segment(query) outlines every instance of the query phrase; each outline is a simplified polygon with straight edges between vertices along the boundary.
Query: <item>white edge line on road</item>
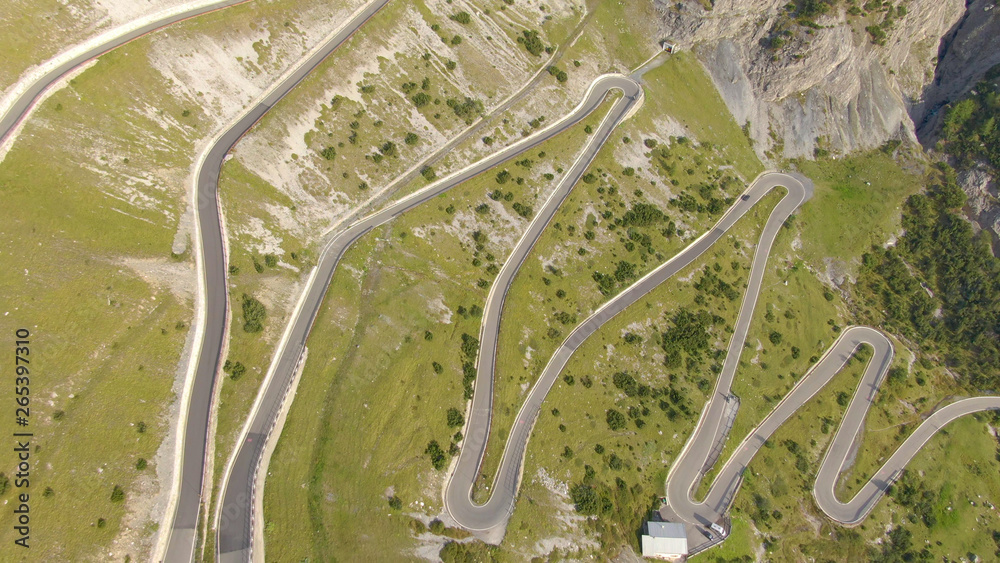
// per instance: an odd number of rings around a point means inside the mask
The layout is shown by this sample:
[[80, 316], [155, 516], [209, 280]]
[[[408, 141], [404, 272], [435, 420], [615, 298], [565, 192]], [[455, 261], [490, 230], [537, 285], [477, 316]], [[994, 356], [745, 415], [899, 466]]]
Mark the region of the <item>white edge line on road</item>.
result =
[[[737, 318], [734, 324], [734, 330], [729, 342], [727, 344], [726, 349], [730, 350], [733, 346], [739, 332], [738, 328], [740, 323], [739, 312], [744, 310], [750, 300], [749, 318], [747, 322], [747, 331], [752, 321], [753, 314], [759, 295], [760, 287], [758, 290], [753, 296], [749, 291], [744, 293], [739, 309], [737, 309]], [[668, 475], [665, 483], [670, 481], [675, 468], [679, 465], [676, 461], [682, 459], [684, 454], [687, 452], [689, 443], [693, 442], [701, 427], [706, 421], [703, 417], [699, 417], [699, 423], [693, 430], [677, 458], [668, 471]], [[727, 355], [716, 381], [713, 391], [702, 410], [707, 412], [713, 402], [720, 393], [720, 387], [726, 371], [726, 367], [730, 360], [729, 356]], [[774, 189], [780, 186], [785, 188], [787, 193], [782, 199], [777, 202], [770, 212], [762, 230], [762, 236], [767, 225], [771, 220], [784, 199], [792, 195], [789, 189], [781, 184], [775, 184], [760, 196], [758, 200], [754, 202], [754, 207], [767, 195]], [[759, 259], [761, 246], [759, 238], [757, 243], [754, 248], [754, 254], [751, 260], [751, 270], [748, 279], [748, 283], [752, 276], [754, 267]], [[769, 257], [771, 248], [780, 230], [780, 226], [778, 231], [776, 231], [774, 236], [767, 246], [767, 252], [760, 258], [763, 262], [762, 269], [766, 269], [766, 264]], [[792, 210], [793, 213], [806, 199], [805, 188], [799, 181], [798, 184], [803, 187], [803, 195]], [[690, 498], [691, 490], [704, 478], [703, 474], [699, 480], [691, 484], [691, 488], [687, 492], [688, 499]], [[763, 172], [749, 186], [742, 194], [746, 194], [752, 187], [755, 183], [763, 177]], [[726, 391], [727, 396], [732, 396], [731, 385]], [[715, 224], [721, 224], [726, 215]], [[766, 272], [761, 272], [761, 282], [763, 281], [763, 277]], [[744, 344], [746, 340], [747, 332], [743, 336]], [[731, 359], [738, 364], [739, 358]], [[729, 209], [731, 211], [736, 207], [734, 206]], [[711, 422], [722, 422], [720, 421], [708, 421]], [[728, 433], [725, 439], [728, 440]], [[704, 234], [709, 234], [710, 230]], [[742, 343], [739, 348], [742, 349]], [[708, 454], [711, 455], [711, 449]], [[749, 208], [746, 213], [750, 212]]]
[[[526, 397], [522, 403], [517, 415], [514, 419], [515, 423], [512, 427], [504, 447], [504, 451], [494, 479], [493, 485], [495, 488], [496, 480], [502, 471], [504, 465], [507, 461], [507, 457], [506, 453], [509, 447], [511, 438], [517, 427], [516, 421], [520, 419], [532, 395], [534, 395], [539, 386], [542, 382], [542, 377], [552, 366], [557, 361], [557, 357], [563, 349], [567, 349], [566, 344], [582, 327], [616, 301], [624, 294], [628, 293], [631, 289], [655, 274], [662, 269], [667, 267], [686, 252], [685, 251], [707, 236], [734, 211], [736, 205], [733, 205], [711, 227], [705, 231], [698, 237], [669, 259], [621, 291], [603, 304], [590, 315], [576, 326], [574, 329], [555, 350]], [[445, 501], [445, 507], [454, 520], [454, 516]], [[752, 182], [742, 193], [746, 193], [753, 186]], [[754, 182], [767, 173], [763, 171]], [[472, 528], [466, 528], [475, 531], [483, 531], [483, 530]], [[485, 449], [480, 461], [480, 467], [485, 453]], [[450, 482], [452, 476], [450, 475], [446, 482]], [[527, 442], [525, 445], [525, 453], [527, 446]], [[470, 497], [472, 487], [470, 485]], [[520, 470], [523, 472], [523, 465]]]
[[[545, 202], [540, 207], [539, 211], [523, 231], [522, 235], [511, 251], [511, 255], [520, 247], [527, 237], [531, 229], [541, 219], [541, 211], [556, 197], [559, 192], [560, 185], [564, 182], [573, 169], [580, 163], [590, 149], [596, 144], [603, 145], [608, 139], [598, 142], [597, 137], [592, 137], [580, 150], [575, 160], [567, 169], [566, 173], [549, 195]], [[485, 314], [489, 309], [489, 304], [494, 301], [496, 292], [499, 284], [493, 283], [485, 301], [484, 314], [484, 321], [480, 323], [479, 338], [482, 341], [485, 328]], [[449, 515], [458, 523], [458, 519], [454, 517], [448, 505], [446, 492], [454, 475], [454, 471], [457, 467], [457, 457], [456, 462], [449, 468], [449, 472], [444, 482], [443, 491], [445, 491], [444, 498], [444, 505]], [[470, 410], [474, 401], [474, 397], [480, 382], [479, 374], [480, 370], [480, 364], [482, 357], [477, 355], [476, 363], [477, 375], [475, 381], [473, 398], [467, 401], [466, 410], [467, 418], [471, 419], [471, 414]], [[607, 123], [618, 104], [623, 102], [627, 103], [627, 96], [624, 96], [614, 103], [600, 123], [597, 129], [598, 131]], [[589, 99], [598, 80], [604, 75], [595, 80], [587, 91], [580, 105], [572, 112], [567, 115], [571, 115], [579, 110], [582, 105]], [[503, 272], [511, 267], [510, 255], [495, 278], [499, 279], [502, 276]], [[491, 484], [495, 492], [495, 487], [503, 466], [503, 457]], [[487, 422], [486, 433], [486, 440], [487, 446], [489, 441], [489, 433], [492, 426], [492, 415]], [[620, 121], [609, 131], [608, 138], [610, 138], [611, 133], [629, 116], [627, 111]], [[487, 450], [485, 447], [480, 455], [478, 465], [480, 469]], [[506, 296], [506, 291], [501, 298], [501, 302], [500, 306], [502, 311]], [[469, 493], [470, 497], [476, 481], [475, 479], [469, 486]], [[485, 530], [471, 528], [467, 527], [463, 526], [470, 530], [481, 531]], [[494, 349], [494, 368], [496, 359], [496, 349]], [[603, 99], [595, 108], [595, 110], [603, 104]], [[613, 90], [619, 88], [610, 88], [605, 96]], [[489, 408], [492, 412], [492, 400]], [[515, 278], [512, 278], [512, 284], [517, 275], [515, 273]], [[565, 121], [565, 118], [559, 121]], [[520, 418], [520, 410], [518, 416]], [[514, 420], [516, 421], [517, 417]]]
[[[318, 264], [335, 241], [335, 236], [325, 246], [317, 262], [303, 288], [287, 324], [281, 340], [273, 356], [265, 377], [262, 381], [254, 403], [228, 461], [220, 484], [223, 490], [228, 480], [241, 444], [249, 433], [249, 428], [260, 407], [276, 371], [277, 364], [283, 354], [289, 338], [291, 330], [299, 316], [304, 302], [318, 275]], [[585, 96], [583, 101], [567, 116], [534, 134], [482, 158], [406, 196], [354, 221], [348, 225], [347, 229], [368, 218], [420, 195], [463, 173], [486, 159], [495, 157], [500, 154], [533, 141], [553, 127], [557, 126], [578, 111], [589, 96]], [[421, 161], [399, 175], [386, 188], [390, 188], [402, 178], [418, 169], [431, 159], [437, 156], [437, 151], [433, 151]], [[217, 529], [223, 505], [219, 502], [215, 511], [213, 529]], [[327, 236], [346, 221], [346, 216], [326, 230], [322, 236]], [[535, 80], [548, 66], [544, 65], [525, 82], [525, 87]], [[379, 194], [374, 195], [357, 207], [363, 207], [372, 203], [387, 190], [380, 190]], [[457, 134], [456, 138], [479, 126], [481, 122], [476, 122]], [[496, 106], [501, 107], [512, 98], [522, 93], [523, 88], [515, 92]], [[294, 393], [300, 378], [296, 378], [285, 394]], [[606, 74], [598, 77], [587, 91], [588, 95], [597, 81], [609, 76], [619, 76]], [[281, 433], [273, 434], [274, 426], [268, 432], [268, 441], [274, 434], [275, 440]], [[348, 23], [357, 16], [357, 12], [348, 19]], [[252, 517], [259, 516], [255, 510]]]
[[[361, 5], [339, 26], [328, 34], [279, 77], [273, 81], [271, 85], [248, 105], [240, 114], [225, 126], [219, 134], [219, 137], [237, 124], [240, 120], [266, 98], [289, 77], [296, 72], [329, 42], [345, 29], [356, 18], [375, 2], [370, 1]], [[224, 492], [224, 485], [227, 483], [241, 443], [246, 439], [253, 419], [260, 407], [268, 385], [276, 369], [280, 354], [275, 353], [266, 374], [260, 385], [255, 401], [237, 439], [233, 444], [233, 450], [225, 467], [220, 484], [220, 495]], [[318, 263], [311, 271], [306, 283], [306, 288], [299, 297], [292, 314], [295, 319], [300, 312], [312, 283], [318, 273]], [[283, 350], [289, 337], [294, 323], [289, 322], [283, 332], [278, 349]], [[222, 508], [221, 497], [220, 497], [213, 518], [212, 530], [217, 530]], [[224, 248], [228, 256], [228, 239], [224, 221], [222, 221], [221, 230], [224, 241]], [[214, 413], [218, 396], [213, 398], [212, 412]], [[202, 157], [202, 163], [208, 151], [214, 144], [214, 140]], [[228, 344], [228, 328], [223, 340]], [[219, 202], [221, 220], [221, 198], [217, 198]], [[228, 298], [228, 274], [227, 276], [227, 300]], [[206, 480], [211, 480], [211, 476], [206, 476]]]
[[[203, 241], [200, 227], [198, 178], [209, 152], [227, 132], [274, 91], [281, 83], [295, 72], [331, 38], [341, 30], [338, 29], [327, 36], [276, 79], [227, 123], [218, 129], [212, 137], [202, 147], [190, 177], [190, 192], [194, 224], [195, 239], [192, 244], [198, 278], [198, 291], [195, 309], [195, 342], [188, 361], [188, 370], [181, 398], [182, 402], [178, 420], [173, 482], [170, 497], [164, 518], [167, 530], [164, 538], [159, 541], [153, 555], [156, 560], [162, 559], [172, 533], [176, 507], [179, 495], [183, 457], [184, 433], [190, 408], [190, 401], [195, 375], [203, 344], [204, 333], [206, 329], [206, 287], [204, 257], [202, 253]], [[228, 263], [228, 236], [223, 215], [221, 198], [216, 198], [221, 223], [220, 230], [223, 242], [224, 260]], [[210, 409], [210, 426], [216, 404], [218, 397], [214, 397]], [[224, 327], [223, 347], [228, 346], [228, 329]], [[209, 457], [206, 446], [206, 463]], [[202, 482], [211, 480], [209, 475]], [[226, 293], [228, 302], [228, 286]]]

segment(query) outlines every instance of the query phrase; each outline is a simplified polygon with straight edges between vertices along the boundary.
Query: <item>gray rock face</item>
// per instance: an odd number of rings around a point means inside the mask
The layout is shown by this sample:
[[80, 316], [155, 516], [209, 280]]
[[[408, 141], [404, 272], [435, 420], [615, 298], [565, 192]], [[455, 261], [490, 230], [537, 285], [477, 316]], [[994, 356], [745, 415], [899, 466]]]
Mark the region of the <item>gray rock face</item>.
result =
[[750, 122], [750, 134], [761, 157], [767, 159], [767, 153], [789, 157], [812, 156], [816, 146], [838, 153], [878, 146], [890, 138], [917, 139], [910, 109], [922, 108], [924, 88], [933, 80], [941, 38], [958, 25], [966, 10], [963, 0], [912, 0], [906, 3], [907, 13], [896, 21], [884, 46], [873, 45], [864, 27], [878, 20], [848, 16], [841, 7], [816, 20], [822, 29], [799, 28], [784, 47], [772, 50], [766, 45], [776, 26], [787, 19], [784, 0], [718, 0], [709, 12], [696, 2], [670, 2], [654, 0], [661, 17], [661, 32], [685, 48], [693, 49], [705, 66], [738, 123]]
[[952, 30], [942, 39], [940, 57], [933, 80], [926, 88], [921, 99], [910, 109], [920, 138], [926, 146], [932, 146], [937, 139], [939, 121], [942, 114], [938, 111], [943, 106], [960, 98], [970, 90], [986, 71], [1000, 63], [1000, 7], [995, 0], [976, 0], [971, 2], [965, 14]]
[[958, 180], [968, 198], [968, 210], [970, 218], [975, 226], [982, 229], [992, 230], [995, 234], [1000, 235], [1000, 194], [996, 180], [991, 175], [985, 165], [979, 163], [976, 167], [958, 174]]

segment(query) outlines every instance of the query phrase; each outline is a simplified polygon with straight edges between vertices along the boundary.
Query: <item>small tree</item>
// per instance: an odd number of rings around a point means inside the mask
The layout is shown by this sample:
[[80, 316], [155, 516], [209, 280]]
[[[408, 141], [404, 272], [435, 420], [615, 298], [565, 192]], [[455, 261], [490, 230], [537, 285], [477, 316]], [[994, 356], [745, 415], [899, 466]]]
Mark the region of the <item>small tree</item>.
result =
[[430, 457], [432, 465], [436, 470], [441, 470], [445, 467], [447, 459], [445, 453], [436, 440], [431, 440], [424, 452]]
[[111, 494], [110, 497], [111, 502], [118, 503], [123, 502], [125, 498], [125, 493], [123, 489], [119, 486], [115, 485]]
[[464, 423], [464, 417], [460, 411], [453, 407], [448, 409], [447, 414], [447, 423], [449, 427], [461, 427]]
[[244, 293], [242, 296], [242, 308], [244, 324], [244, 330], [249, 333], [255, 333], [260, 332], [264, 329], [262, 324], [266, 316], [266, 310], [263, 304], [254, 297]]
[[606, 413], [606, 420], [609, 427], [612, 431], [617, 431], [625, 428], [627, 422], [625, 417], [621, 412], [614, 409], [608, 409]]
[[415, 106], [419, 108], [427, 105], [431, 100], [430, 96], [424, 92], [418, 92], [417, 94], [413, 95], [410, 99]]

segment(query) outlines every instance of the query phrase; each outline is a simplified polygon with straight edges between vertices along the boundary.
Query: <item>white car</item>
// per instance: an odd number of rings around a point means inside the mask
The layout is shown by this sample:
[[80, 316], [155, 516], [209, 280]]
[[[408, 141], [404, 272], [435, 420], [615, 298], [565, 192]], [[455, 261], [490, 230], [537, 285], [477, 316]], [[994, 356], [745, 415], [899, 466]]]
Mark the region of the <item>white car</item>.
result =
[[726, 534], [725, 530], [723, 527], [716, 523], [712, 523], [711, 525], [711, 529], [718, 533], [720, 537], [724, 537]]

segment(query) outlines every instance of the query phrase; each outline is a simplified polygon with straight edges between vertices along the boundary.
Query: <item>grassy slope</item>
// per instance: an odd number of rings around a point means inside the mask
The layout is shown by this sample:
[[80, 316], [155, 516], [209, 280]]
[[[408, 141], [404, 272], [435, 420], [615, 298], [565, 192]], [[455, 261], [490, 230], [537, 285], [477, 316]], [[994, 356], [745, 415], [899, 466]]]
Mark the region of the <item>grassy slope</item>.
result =
[[[620, 259], [636, 264], [636, 277], [641, 277], [705, 230], [718, 218], [705, 213], [685, 213], [667, 206], [668, 199], [695, 185], [716, 180], [718, 167], [736, 164], [737, 172], [752, 179], [761, 169], [745, 137], [726, 112], [711, 83], [692, 56], [671, 57], [665, 64], [645, 74], [646, 100], [639, 112], [615, 132], [589, 171], [601, 179], [593, 184], [581, 183], [563, 205], [549, 229], [542, 235], [516, 278], [507, 299], [505, 325], [518, 330], [502, 330], [498, 361], [497, 418], [491, 429], [491, 443], [484, 466], [485, 479], [480, 485], [487, 483], [496, 469], [510, 423], [527, 392], [525, 385], [534, 382], [554, 350], [573, 326], [565, 326], [552, 316], [559, 311], [568, 312], [582, 320], [607, 300], [592, 278], [593, 271], [612, 272]], [[612, 231], [599, 213], [611, 211], [617, 218], [638, 201], [656, 204], [688, 232], [685, 237], [665, 237], [660, 233], [666, 223], [636, 230], [653, 238], [655, 253], [650, 255], [638, 245], [630, 251], [624, 246], [623, 229]], [[658, 151], [670, 137], [657, 129], [666, 115], [686, 122], [685, 126], [703, 143], [714, 143], [719, 149], [674, 143], [668, 162], [680, 170], [690, 169], [694, 174], [669, 175], [659, 164]], [[624, 174], [620, 158], [639, 159], [643, 164], [631, 177]], [[659, 139], [658, 150], [651, 150], [641, 143], [647, 139]], [[734, 181], [729, 193], [720, 195], [735, 196], [744, 185]], [[587, 241], [584, 234], [592, 229], [596, 237]], [[605, 189], [613, 185], [618, 192], [613, 195]], [[547, 335], [552, 328], [560, 332], [554, 337]], [[566, 296], [558, 297], [556, 291], [564, 291]], [[691, 111], [698, 106], [706, 111]], [[587, 254], [578, 254], [581, 247]]]
[[[898, 226], [901, 201], [921, 186], [922, 178], [906, 170], [886, 155], [877, 151], [840, 160], [799, 163], [801, 169], [817, 181], [816, 197], [806, 205], [795, 223], [796, 238], [801, 239], [801, 251], [792, 251], [786, 234], [784, 251], [777, 245], [776, 256], [790, 255], [783, 265], [774, 264], [768, 276], [777, 282], [796, 269], [800, 290], [768, 294], [771, 285], [766, 280], [761, 305], [771, 304], [774, 321], [757, 314], [749, 340], [763, 342], [763, 350], [746, 350], [733, 390], [744, 399], [722, 460], [786, 391], [803, 368], [802, 360], [822, 349], [836, 337], [828, 320], [840, 325], [851, 319], [838, 294], [830, 303], [821, 295], [827, 290], [809, 270], [825, 272], [833, 257], [833, 272], [849, 273], [860, 255], [871, 244], [882, 244]], [[880, 502], [869, 519], [854, 531], [831, 526], [810, 500], [815, 469], [844, 411], [835, 401], [837, 392], [853, 393], [854, 381], [840, 375], [771, 440], [778, 445], [762, 451], [751, 468], [764, 482], [749, 478], [734, 507], [734, 518], [750, 521], [759, 533], [747, 546], [733, 542], [732, 551], [752, 554], [759, 544], [776, 560], [807, 557], [841, 560], [867, 556], [864, 543], [881, 537], [886, 524], [898, 522], [908, 511], [892, 500]], [[921, 415], [957, 390], [956, 383], [941, 366], [913, 364], [906, 343], [896, 342], [895, 366], [904, 368], [905, 378], [884, 383], [873, 409], [869, 412], [854, 464], [842, 474], [837, 489], [839, 498], [849, 499], [918, 423]], [[908, 469], [932, 491], [950, 490], [953, 498], [995, 499], [998, 485], [987, 467], [995, 466], [989, 436], [976, 431], [955, 442], [937, 436]], [[921, 546], [928, 539], [935, 555], [962, 556], [967, 545], [981, 556], [991, 552], [988, 528], [996, 529], [996, 513], [964, 503], [970, 509], [934, 528], [904, 522], [914, 534], [914, 545]], [[802, 441], [808, 435], [809, 470], [804, 476], [794, 468], [794, 458], [779, 443], [790, 438]], [[782, 513], [782, 519], [761, 517], [755, 497], [759, 493]], [[943, 462], [945, 452], [961, 453], [962, 469]], [[773, 329], [783, 333], [784, 338], [778, 350], [765, 339]], [[982, 423], [972, 419], [956, 422], [955, 428], [983, 428]], [[801, 348], [800, 358], [794, 361], [788, 351], [793, 344]], [[761, 361], [781, 367], [765, 371], [759, 367]], [[785, 319], [782, 312], [786, 307], [796, 314], [794, 319]], [[756, 357], [758, 364], [749, 364], [748, 357]], [[704, 492], [711, 473], [700, 488]]]
[[[139, 40], [128, 47], [132, 57], [118, 52], [110, 54], [43, 105], [0, 166], [2, 235], [6, 243], [0, 259], [0, 289], [9, 298], [0, 329], [13, 338], [14, 329], [25, 327], [33, 332], [32, 426], [36, 436], [32, 486], [32, 518], [45, 523], [32, 528], [33, 556], [54, 559], [83, 557], [99, 545], [104, 552], [124, 521], [125, 509], [109, 500], [113, 485], [123, 486], [127, 495], [152, 492], [153, 458], [170, 422], [162, 417], [173, 396], [170, 392], [192, 309], [189, 299], [179, 299], [163, 288], [149, 285], [123, 263], [124, 258], [157, 260], [186, 269], [169, 255], [184, 188], [168, 185], [149, 192], [149, 207], [139, 208], [116, 198], [105, 182], [125, 182], [128, 174], [142, 175], [149, 160], [165, 168], [186, 169], [196, 118], [182, 129], [162, 133], [156, 122], [128, 110], [131, 101], [141, 97], [170, 115], [180, 115], [179, 103], [156, 86], [157, 75], [148, 69], [144, 59], [149, 40]], [[127, 156], [138, 165], [125, 173], [116, 173], [93, 154], [116, 160]], [[0, 536], [7, 545], [13, 540], [10, 511], [0, 516]], [[151, 462], [142, 474], [134, 467], [139, 456]], [[40, 493], [49, 486], [56, 494], [44, 499]], [[1, 422], [6, 433], [12, 430], [12, 419]], [[147, 425], [144, 435], [136, 432], [140, 420]], [[106, 519], [105, 528], [94, 527], [99, 518]]]
[[[423, 452], [431, 438], [446, 447], [456, 429], [447, 430], [445, 412], [450, 406], [464, 410], [460, 352], [461, 334], [478, 335], [480, 318], [458, 310], [482, 305], [489, 287], [478, 287], [478, 280], [494, 278], [488, 268], [508, 253], [526, 222], [511, 211], [513, 201], [537, 206], [540, 191], [551, 187], [542, 177], [542, 169], [566, 166], [583, 139], [580, 125], [532, 151], [537, 164], [528, 176], [521, 186], [511, 181], [501, 187], [514, 195], [512, 201], [493, 202], [485, 196], [497, 186], [493, 172], [479, 177], [401, 216], [396, 221], [363, 237], [338, 268], [310, 340], [310, 356], [269, 472], [283, 477], [269, 480], [264, 494], [267, 552], [280, 559], [344, 557], [348, 554], [406, 553], [412, 546], [406, 517], [388, 520], [384, 535], [370, 536], [361, 531], [388, 511], [384, 493], [390, 486], [405, 503], [404, 511], [432, 516], [440, 512], [441, 473], [433, 471]], [[490, 234], [481, 252], [475, 250], [471, 234], [475, 229]], [[302, 506], [309, 506], [309, 527], [300, 526]], [[491, 213], [479, 214], [474, 208], [489, 201]], [[432, 361], [442, 364], [440, 375], [432, 370]], [[362, 457], [344, 453], [363, 450]], [[475, 256], [481, 265], [469, 267]], [[287, 446], [294, 436], [296, 447]]]
[[[744, 547], [733, 541], [732, 550], [737, 553], [770, 536], [764, 550], [774, 560], [789, 560], [809, 557], [818, 560], [849, 561], [865, 558], [868, 543], [882, 536], [886, 525], [904, 525], [914, 534], [913, 545], [920, 547], [927, 542], [934, 559], [957, 559], [971, 552], [989, 559], [996, 548], [988, 531], [1000, 527], [1000, 516], [982, 503], [1000, 498], [1000, 463], [995, 459], [996, 441], [986, 430], [985, 418], [967, 417], [955, 422], [934, 438], [917, 456], [908, 468], [916, 482], [922, 483], [935, 493], [935, 511], [939, 522], [931, 530], [921, 523], [912, 523], [905, 517], [908, 512], [893, 500], [882, 500], [865, 523], [852, 530], [831, 525], [812, 501], [811, 493], [817, 467], [844, 411], [835, 401], [837, 392], [853, 393], [863, 365], [856, 362], [841, 374], [771, 438], [775, 447], [762, 449], [751, 465], [733, 514], [754, 515], [759, 536]], [[790, 470], [796, 460], [782, 444], [791, 438], [806, 448], [810, 469], [805, 475]], [[765, 505], [781, 513], [781, 517], [760, 518], [758, 507]], [[835, 421], [826, 434], [822, 431], [825, 421]], [[758, 503], [758, 495], [767, 500]]]
[[[159, 33], [133, 42], [108, 54], [41, 105], [0, 166], [0, 191], [4, 199], [2, 236], [9, 242], [0, 256], [0, 285], [5, 295], [18, 297], [0, 320], [0, 330], [10, 334], [23, 325], [34, 332], [32, 355], [37, 366], [31, 394], [36, 395], [33, 411], [37, 447], [32, 482], [32, 516], [45, 524], [32, 527], [33, 558], [74, 561], [94, 554], [143, 557], [146, 545], [110, 545], [120, 533], [137, 532], [129, 538], [149, 539], [160, 523], [149, 520], [149, 499], [158, 492], [156, 456], [171, 423], [167, 409], [175, 398], [172, 387], [193, 312], [191, 297], [195, 274], [190, 253], [172, 256], [171, 247], [188, 194], [185, 181], [195, 154], [195, 141], [208, 134], [212, 118], [194, 102], [177, 96], [149, 60]], [[280, 24], [304, 5], [297, 1], [274, 5], [236, 7], [171, 27], [170, 34], [194, 40], [275, 17], [276, 33], [298, 34]], [[127, 265], [136, 261], [156, 271], [149, 282]], [[0, 516], [5, 543], [13, 540], [9, 513]], [[111, 503], [110, 494], [116, 484], [126, 490], [125, 504]], [[188, 286], [179, 297], [169, 290], [172, 283]], [[139, 457], [149, 461], [144, 471], [135, 468]], [[54, 491], [50, 497], [41, 495], [48, 486]], [[7, 432], [14, 420], [3, 420]]]
[[0, 7], [0, 35], [5, 39], [0, 49], [0, 58], [5, 62], [0, 68], [0, 91], [13, 84], [27, 68], [45, 61], [64, 49], [98, 33], [94, 28], [96, 17], [90, 2], [75, 0], [64, 2], [56, 0], [11, 0]]
[[[471, 41], [463, 41], [460, 45], [446, 48], [435, 45], [416, 54], [407, 50], [379, 60], [379, 73], [369, 73], [357, 84], [348, 85], [365, 103], [343, 98], [335, 109], [327, 99], [304, 139], [309, 153], [289, 156], [312, 164], [302, 186], [315, 201], [290, 200], [287, 187], [278, 190], [242, 164], [253, 155], [235, 158], [226, 164], [220, 186], [231, 235], [231, 263], [240, 273], [230, 277], [235, 312], [230, 333], [229, 360], [247, 365], [248, 371], [239, 381], [223, 380], [217, 430], [216, 477], [220, 478], [233, 444], [271, 360], [275, 346], [288, 321], [286, 311], [295, 302], [300, 286], [320, 252], [319, 238], [331, 222], [298, 218], [282, 222], [273, 209], [289, 210], [296, 218], [298, 206], [322, 208], [331, 204], [349, 208], [359, 206], [376, 190], [384, 187], [424, 155], [468, 126], [445, 103], [449, 98], [464, 98], [463, 78], [470, 82], [471, 95], [488, 107], [499, 102], [498, 84], [516, 90], [520, 77], [507, 77], [502, 81], [490, 78], [493, 71], [486, 53], [477, 50]], [[456, 32], [472, 33], [481, 22], [463, 26], [446, 18], [459, 7], [402, 3], [388, 5], [262, 120], [244, 142], [285, 143], [286, 124], [314, 110], [315, 100], [359, 65], [367, 63], [373, 51], [392, 48], [393, 33], [410, 33], [413, 18], [428, 31], [450, 39]], [[237, 299], [244, 293], [257, 296], [267, 305], [269, 314], [263, 334], [245, 333]], [[261, 237], [243, 226], [258, 220], [278, 242], [277, 255], [283, 265], [268, 268], [260, 251]], [[371, 157], [385, 141], [394, 141], [399, 156], [388, 156], [376, 163]], [[565, 35], [565, 26], [574, 24], [573, 17], [548, 21], [545, 29]], [[437, 102], [415, 109], [408, 97], [423, 92]], [[498, 25], [507, 20], [498, 15], [481, 16], [486, 25]], [[328, 146], [336, 148], [337, 156], [329, 161], [319, 155]], [[412, 146], [403, 141], [408, 132], [416, 132], [421, 139]], [[413, 81], [418, 87], [410, 93], [401, 92], [401, 84]], [[428, 181], [419, 177], [408, 186], [424, 186]], [[255, 272], [254, 261], [265, 267], [262, 273]], [[453, 71], [444, 65], [450, 59], [457, 64]], [[372, 92], [361, 91], [361, 84], [374, 87]], [[530, 63], [537, 66], [544, 58], [531, 58]], [[503, 17], [517, 19], [513, 9]], [[430, 84], [426, 90], [419, 86], [426, 78]], [[358, 134], [355, 144], [349, 141], [352, 132]]]
[[[839, 328], [850, 322], [850, 316], [838, 293], [823, 285], [816, 273], [849, 274], [863, 251], [888, 239], [899, 226], [898, 210], [902, 200], [919, 186], [920, 177], [907, 173], [887, 155], [875, 151], [838, 160], [808, 161], [798, 162], [800, 170], [815, 181], [815, 195], [803, 207], [793, 223], [793, 230], [782, 230], [775, 244], [733, 388], [733, 393], [741, 397], [741, 406], [720, 460], [725, 460], [748, 432], [763, 418], [836, 338]], [[721, 465], [717, 464], [700, 483], [699, 494], [706, 492]], [[768, 339], [772, 332], [779, 332], [783, 337], [777, 346]], [[799, 348], [798, 357], [793, 357], [792, 347]]]
[[[653, 498], [662, 494], [662, 484], [672, 460], [680, 451], [717, 374], [708, 358], [690, 369], [664, 367], [659, 332], [670, 328], [674, 315], [681, 310], [696, 311], [706, 309], [722, 317], [711, 333], [711, 351], [724, 350], [738, 305], [722, 297], [708, 297], [704, 305], [694, 303], [699, 292], [692, 286], [702, 268], [717, 263], [728, 265], [719, 275], [730, 282], [745, 281], [751, 258], [745, 247], [756, 240], [770, 210], [781, 197], [773, 192], [735, 225], [732, 231], [705, 255], [600, 329], [572, 358], [564, 371], [564, 379], [551, 390], [530, 441], [518, 506], [508, 527], [503, 550], [521, 556], [537, 551], [547, 537], [557, 545], [582, 545], [599, 559], [612, 556], [625, 544], [637, 549], [637, 538], [631, 532], [652, 504]], [[580, 523], [564, 490], [584, 478], [586, 464], [596, 469], [597, 480], [613, 486], [617, 477], [624, 478], [630, 488], [638, 483], [642, 491], [634, 493], [627, 518], [611, 523], [593, 519]], [[659, 399], [626, 398], [612, 383], [612, 374], [628, 370], [639, 382], [658, 388], [673, 386], [683, 398], [679, 403], [667, 403], [667, 410], [686, 405], [690, 414], [678, 414], [671, 420]], [[630, 420], [626, 430], [611, 432], [604, 415], [612, 407], [626, 413], [630, 406], [649, 409], [641, 429]], [[623, 458], [625, 466], [621, 471], [610, 468], [610, 454]], [[642, 337], [642, 342], [629, 344], [622, 337], [628, 332]], [[567, 445], [575, 453], [571, 459], [564, 458]], [[589, 389], [582, 382], [588, 376], [594, 383]], [[734, 272], [729, 266], [734, 260], [740, 267]], [[601, 454], [594, 449], [598, 443], [605, 448]]]

